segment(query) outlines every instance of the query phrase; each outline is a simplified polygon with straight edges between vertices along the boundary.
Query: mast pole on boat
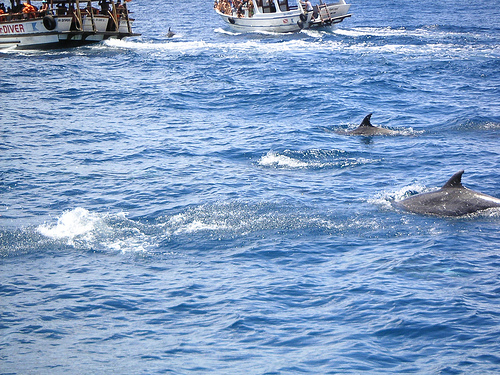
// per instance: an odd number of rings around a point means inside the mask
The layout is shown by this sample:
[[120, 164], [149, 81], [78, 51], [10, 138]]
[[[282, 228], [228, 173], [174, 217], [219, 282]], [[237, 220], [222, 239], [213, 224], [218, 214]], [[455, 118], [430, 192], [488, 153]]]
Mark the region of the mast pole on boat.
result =
[[[115, 31], [119, 32], [119, 25], [117, 17], [116, 6], [114, 2], [114, 0], [111, 0], [112, 7], [112, 11], [110, 12], [111, 18], [112, 18], [115, 25]], [[108, 11], [109, 13], [109, 10]]]
[[273, 2], [275, 10], [275, 12], [280, 13], [281, 11], [280, 5], [278, 0], [269, 0]]
[[125, 10], [124, 15], [126, 18], [127, 24], [127, 28], [129, 33], [132, 33], [129, 17], [128, 9], [126, 3], [126, 1], [123, 2], [124, 12]]
[[258, 5], [256, 0], [248, 0], [251, 1], [253, 4], [253, 10], [254, 14], [259, 13], [260, 13], [259, 8], [258, 10]]
[[302, 5], [301, 0], [297, 0], [297, 5], [298, 11], [299, 9], [301, 13], [304, 14], [306, 13], [304, 7]]
[[[258, 1], [259, 0], [252, 0], [253, 2], [253, 9], [254, 13], [262, 13], [262, 0]], [[260, 5], [260, 9], [259, 7]]]
[[83, 24], [80, 7], [79, 0], [75, 0], [76, 8], [76, 18], [78, 22], [77, 28], [79, 31], [83, 31]]
[[92, 27], [93, 32], [96, 32], [97, 30], [95, 22], [94, 14], [91, 1], [89, 1], [90, 7], [88, 7], [88, 11], [90, 14], [91, 19]]

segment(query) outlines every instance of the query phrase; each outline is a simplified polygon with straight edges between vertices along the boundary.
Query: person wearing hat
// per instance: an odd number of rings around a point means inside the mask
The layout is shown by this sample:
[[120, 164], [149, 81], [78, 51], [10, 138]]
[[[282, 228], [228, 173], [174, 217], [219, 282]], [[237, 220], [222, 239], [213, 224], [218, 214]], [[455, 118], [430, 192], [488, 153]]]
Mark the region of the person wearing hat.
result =
[[39, 10], [42, 17], [45, 16], [45, 15], [49, 9], [48, 2], [47, 0], [42, 0], [42, 5], [40, 9]]

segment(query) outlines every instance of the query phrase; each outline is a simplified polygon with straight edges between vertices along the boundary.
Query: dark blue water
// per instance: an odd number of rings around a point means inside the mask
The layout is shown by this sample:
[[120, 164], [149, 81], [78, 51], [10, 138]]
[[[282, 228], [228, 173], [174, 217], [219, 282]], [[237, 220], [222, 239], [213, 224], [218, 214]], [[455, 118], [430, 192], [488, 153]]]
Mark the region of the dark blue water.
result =
[[[500, 11], [496, 0], [469, 3], [446, 0], [438, 2], [353, 2], [352, 15], [333, 32], [309, 31], [290, 35], [233, 33], [218, 19], [209, 2], [176, 3], [155, 1], [130, 2], [141, 37], [63, 51], [3, 51], [0, 55], [0, 373], [11, 374], [360, 374], [499, 374], [500, 365], [500, 211], [492, 210], [462, 218], [420, 216], [400, 211], [393, 203], [411, 194], [440, 188], [456, 170], [464, 169], [463, 183], [468, 187], [500, 198]], [[396, 130], [399, 135], [374, 138], [348, 137], [337, 132], [355, 127], [371, 111], [373, 124]], [[164, 37], [169, 26], [178, 34], [172, 40]]]

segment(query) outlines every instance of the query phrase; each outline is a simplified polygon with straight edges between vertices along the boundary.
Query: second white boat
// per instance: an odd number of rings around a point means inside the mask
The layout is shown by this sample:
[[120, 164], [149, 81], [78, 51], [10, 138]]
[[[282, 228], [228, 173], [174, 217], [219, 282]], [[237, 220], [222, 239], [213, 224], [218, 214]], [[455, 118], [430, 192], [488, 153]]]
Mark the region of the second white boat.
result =
[[351, 4], [346, 4], [345, 0], [340, 0], [335, 3], [325, 3], [321, 0], [319, 4], [313, 6], [308, 0], [304, 1], [296, 0], [296, 3], [290, 4], [291, 0], [215, 0], [214, 8], [224, 21], [234, 29], [238, 31], [250, 32], [254, 31], [275, 32], [282, 33], [299, 31], [305, 29], [329, 27], [341, 22], [346, 18], [352, 16], [348, 12]]

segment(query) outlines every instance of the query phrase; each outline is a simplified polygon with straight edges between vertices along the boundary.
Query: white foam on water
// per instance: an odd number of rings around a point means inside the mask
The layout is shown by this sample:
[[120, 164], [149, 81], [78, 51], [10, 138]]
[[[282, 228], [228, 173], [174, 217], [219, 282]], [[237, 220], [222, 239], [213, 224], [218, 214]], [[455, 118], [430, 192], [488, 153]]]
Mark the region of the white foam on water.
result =
[[172, 51], [194, 51], [205, 50], [214, 47], [209, 43], [202, 41], [196, 41], [176, 42], [168, 41], [159, 43], [155, 42], [149, 42], [112, 39], [109, 39], [104, 42], [107, 46], [118, 48], [124, 48], [136, 50], [157, 50]]
[[272, 151], [270, 151], [260, 159], [258, 163], [259, 165], [267, 167], [293, 168], [306, 168], [310, 166], [310, 164], [287, 156], [276, 153]]
[[124, 252], [142, 252], [153, 246], [151, 239], [138, 228], [138, 224], [126, 218], [126, 213], [110, 214], [101, 214], [91, 212], [84, 208], [78, 207], [74, 209], [64, 212], [58, 219], [56, 224], [50, 224], [46, 223], [38, 226], [37, 231], [41, 234], [53, 240], [62, 241], [69, 246], [73, 246], [78, 248], [119, 251]]
[[229, 35], [233, 36], [242, 35], [242, 33], [233, 31], [226, 30], [222, 28], [217, 28], [213, 30], [215, 31], [213, 32], [221, 34]]
[[370, 203], [384, 208], [389, 210], [394, 202], [398, 202], [412, 195], [422, 193], [428, 191], [427, 187], [417, 184], [412, 184], [395, 191], [385, 191], [381, 192], [374, 197], [367, 200], [369, 204]]
[[417, 37], [422, 38], [433, 38], [431, 39], [442, 38], [447, 39], [451, 37], [465, 37], [489, 38], [488, 34], [476, 33], [472, 33], [468, 31], [462, 32], [454, 31], [438, 30], [438, 27], [429, 26], [413, 29], [408, 29], [404, 27], [397, 28], [387, 27], [369, 27], [345, 28], [338, 28], [333, 30], [334, 34], [351, 37], [362, 37], [366, 36], [381, 37], [409, 37], [413, 38]]
[[213, 223], [206, 223], [202, 221], [198, 220], [194, 220], [190, 222], [183, 226], [177, 229], [173, 234], [181, 234], [194, 233], [202, 231], [211, 231], [226, 230], [230, 228], [223, 223], [211, 222]]
[[[257, 164], [263, 167], [272, 168], [295, 169], [301, 169], [310, 168], [314, 169], [331, 168], [344, 168], [359, 165], [369, 164], [378, 162], [379, 160], [365, 158], [361, 157], [357, 158], [353, 158], [342, 156], [336, 156], [332, 158], [331, 151], [318, 152], [317, 150], [298, 152], [297, 155], [309, 160], [304, 160], [272, 151], [270, 151], [260, 158]], [[342, 151], [336, 150], [337, 153], [345, 153]]]
[[89, 211], [81, 207], [63, 213], [55, 225], [43, 224], [37, 228], [38, 232], [47, 237], [54, 239], [64, 239], [73, 240], [76, 236], [89, 235], [95, 228], [96, 224], [99, 220], [98, 216], [89, 212]]
[[307, 35], [307, 36], [315, 38], [322, 38], [326, 33], [323, 31], [311, 29], [304, 29], [300, 31], [300, 32]]
[[186, 213], [182, 213], [170, 217], [167, 222], [158, 224], [159, 226], [166, 228], [168, 236], [174, 235], [189, 234], [204, 231], [216, 231], [229, 230], [233, 229], [228, 224], [226, 220], [222, 217], [217, 217], [217, 215], [209, 215], [207, 216], [200, 214], [200, 217], [189, 215]]
[[[430, 56], [442, 58], [453, 58], [480, 54], [489, 56], [500, 54], [499, 46], [479, 45], [475, 44], [468, 46], [458, 45], [448, 42], [447, 33], [437, 36], [433, 30], [424, 29], [415, 31], [409, 31], [405, 29], [377, 28], [361, 28], [359, 29], [342, 29], [334, 31], [338, 35], [349, 36], [353, 37], [367, 35], [386, 37], [403, 36], [423, 38], [428, 38], [430, 42], [422, 44], [389, 41], [380, 44], [370, 41], [365, 41], [354, 43], [344, 39], [323, 40], [325, 33], [320, 31], [312, 30], [302, 31], [309, 37], [316, 40], [304, 39], [297, 39], [274, 42], [256, 39], [243, 41], [234, 41], [230, 39], [224, 42], [182, 41], [165, 40], [159, 41], [139, 41], [110, 39], [105, 41], [103, 45], [109, 47], [130, 49], [140, 51], [148, 51], [190, 53], [198, 53], [204, 51], [227, 53], [235, 52], [276, 54], [287, 53], [322, 53], [326, 52], [341, 53], [348, 51], [363, 54], [379, 54], [402, 55], [412, 58], [426, 57]], [[216, 29], [217, 32], [232, 35], [240, 35], [221, 29]]]

